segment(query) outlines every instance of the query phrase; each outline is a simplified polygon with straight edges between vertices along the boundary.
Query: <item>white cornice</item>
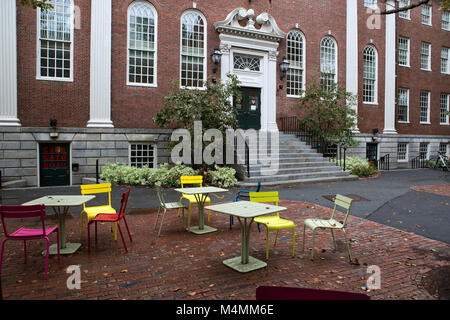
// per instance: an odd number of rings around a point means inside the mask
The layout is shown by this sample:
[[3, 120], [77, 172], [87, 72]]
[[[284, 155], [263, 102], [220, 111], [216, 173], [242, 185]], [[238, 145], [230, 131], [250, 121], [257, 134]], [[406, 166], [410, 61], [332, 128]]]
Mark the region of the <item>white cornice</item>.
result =
[[[278, 42], [285, 37], [286, 34], [279, 28], [273, 16], [265, 12], [259, 15], [255, 19], [255, 15], [252, 9], [247, 10], [244, 8], [237, 8], [228, 14], [225, 20], [214, 23], [215, 30], [222, 33], [251, 38], [270, 41], [274, 41]], [[242, 20], [247, 20], [246, 24], [244, 27], [238, 22]], [[260, 27], [258, 30], [255, 26], [255, 21]]]

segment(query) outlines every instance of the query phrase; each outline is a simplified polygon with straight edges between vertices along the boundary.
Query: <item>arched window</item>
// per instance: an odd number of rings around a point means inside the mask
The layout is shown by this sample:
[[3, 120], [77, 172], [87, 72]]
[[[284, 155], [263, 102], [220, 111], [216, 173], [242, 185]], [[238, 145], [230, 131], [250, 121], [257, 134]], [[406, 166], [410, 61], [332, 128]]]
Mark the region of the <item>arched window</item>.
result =
[[334, 39], [329, 36], [327, 36], [322, 39], [320, 47], [320, 58], [321, 84], [323, 88], [330, 91], [337, 82], [337, 45]]
[[156, 86], [157, 71], [157, 11], [147, 2], [140, 1], [130, 4], [128, 11], [128, 57], [127, 80], [127, 85], [152, 86]]
[[198, 11], [189, 10], [184, 13], [181, 18], [181, 86], [189, 88], [203, 88], [205, 83], [206, 75], [206, 19]]
[[377, 103], [377, 52], [375, 46], [369, 45], [365, 47], [363, 55], [363, 102], [368, 103]]
[[37, 66], [37, 79], [53, 80], [72, 81], [73, 77], [73, 28], [74, 6], [72, 0], [49, 0], [48, 3], [54, 6], [46, 11], [38, 10], [38, 50], [37, 55], [38, 59]]
[[290, 62], [289, 68], [287, 72], [287, 95], [296, 97], [300, 96], [300, 91], [305, 89], [305, 42], [303, 34], [298, 30], [291, 30], [287, 35], [286, 48], [287, 54], [287, 58]]

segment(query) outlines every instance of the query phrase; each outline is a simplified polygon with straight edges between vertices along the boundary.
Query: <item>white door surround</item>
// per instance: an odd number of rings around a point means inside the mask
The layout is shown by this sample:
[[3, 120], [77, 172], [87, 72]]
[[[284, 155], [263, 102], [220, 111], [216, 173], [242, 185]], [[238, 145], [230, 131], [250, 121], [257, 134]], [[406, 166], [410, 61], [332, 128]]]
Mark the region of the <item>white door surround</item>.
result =
[[[255, 19], [255, 15], [252, 9], [237, 8], [230, 13], [225, 20], [214, 24], [215, 28], [220, 34], [220, 49], [222, 53], [221, 64], [221, 79], [226, 79], [228, 74], [233, 74], [237, 76], [242, 87], [252, 87], [261, 89], [261, 131], [278, 131], [276, 120], [276, 101], [277, 61], [279, 41], [285, 37], [285, 33], [280, 30], [272, 16], [267, 13], [262, 13]], [[260, 67], [259, 71], [238, 70], [234, 68], [234, 55], [242, 55], [260, 58]], [[248, 20], [245, 28], [239, 24], [239, 20]], [[255, 20], [260, 27], [259, 29], [255, 28]]]

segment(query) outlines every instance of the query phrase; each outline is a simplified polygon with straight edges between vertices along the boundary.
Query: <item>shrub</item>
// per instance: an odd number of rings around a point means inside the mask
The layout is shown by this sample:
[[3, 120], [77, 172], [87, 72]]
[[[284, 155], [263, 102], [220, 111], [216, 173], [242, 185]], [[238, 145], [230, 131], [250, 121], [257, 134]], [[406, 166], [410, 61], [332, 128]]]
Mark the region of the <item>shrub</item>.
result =
[[144, 185], [153, 185], [157, 184], [168, 187], [180, 187], [180, 176], [191, 176], [197, 174], [195, 170], [189, 167], [178, 164], [170, 169], [169, 170], [167, 162], [156, 169], [145, 166], [141, 168], [132, 167], [124, 164], [108, 164], [103, 169], [100, 178], [115, 184]]
[[[377, 173], [378, 173], [378, 171], [372, 163], [371, 163], [366, 159], [356, 156], [351, 156], [345, 158], [346, 170], [350, 171], [352, 175], [356, 175], [360, 177], [364, 177], [373, 175]], [[338, 160], [338, 165], [343, 166], [343, 160]]]
[[215, 166], [215, 170], [211, 170], [207, 171], [206, 175], [207, 177], [207, 181], [211, 182], [211, 183], [220, 187], [230, 187], [236, 185], [238, 181], [235, 176], [236, 172], [234, 168], [228, 167], [220, 167], [216, 165]]

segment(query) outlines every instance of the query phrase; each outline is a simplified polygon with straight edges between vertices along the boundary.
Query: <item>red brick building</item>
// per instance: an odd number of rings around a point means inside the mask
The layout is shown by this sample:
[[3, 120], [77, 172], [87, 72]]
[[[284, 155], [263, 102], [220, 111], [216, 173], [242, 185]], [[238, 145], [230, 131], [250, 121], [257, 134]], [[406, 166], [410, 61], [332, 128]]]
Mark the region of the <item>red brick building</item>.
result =
[[[0, 169], [6, 179], [24, 179], [28, 185], [46, 185], [49, 178], [44, 172], [49, 158], [62, 152], [58, 184], [79, 184], [82, 178], [94, 175], [96, 161], [154, 165], [170, 160], [166, 142], [171, 130], [158, 128], [151, 119], [163, 105], [172, 80], [185, 87], [200, 88], [207, 79], [224, 79], [227, 73], [233, 73], [240, 79], [244, 96], [256, 101], [256, 110], [248, 109], [256, 120], [245, 122], [242, 126], [271, 131], [280, 130], [280, 118], [302, 114], [297, 105], [299, 92], [306, 84], [319, 79], [325, 84], [336, 83], [359, 97], [357, 108], [359, 120], [355, 130], [361, 143], [351, 153], [378, 158], [390, 154], [391, 167], [407, 167], [410, 159], [422, 153], [431, 156], [442, 150], [449, 153], [450, 123], [444, 112], [450, 108], [450, 20], [448, 12], [442, 13], [437, 2], [402, 13], [384, 16], [376, 15], [377, 0], [295, 0], [291, 1], [273, 0], [188, 1], [134, 0], [51, 0], [55, 7], [48, 12], [21, 6], [17, 0], [2, 0], [0, 4], [1, 19], [0, 38], [2, 45], [0, 52]], [[290, 62], [286, 76], [282, 77], [279, 65], [285, 56]], [[211, 55], [217, 47], [222, 55], [216, 71]], [[409, 1], [392, 1], [390, 5], [403, 5]], [[51, 127], [49, 119], [57, 119], [56, 127]]]

